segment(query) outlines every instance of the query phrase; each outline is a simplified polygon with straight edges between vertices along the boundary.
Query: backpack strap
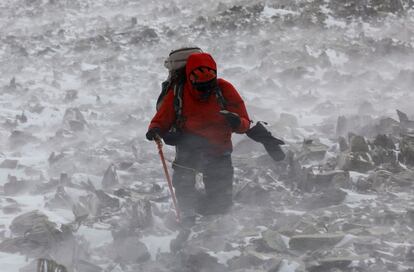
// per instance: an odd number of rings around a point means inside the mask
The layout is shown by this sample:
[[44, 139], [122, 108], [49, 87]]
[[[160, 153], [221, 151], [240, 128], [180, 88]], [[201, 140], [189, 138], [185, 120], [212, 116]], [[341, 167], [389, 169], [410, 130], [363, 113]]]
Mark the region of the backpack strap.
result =
[[[174, 100], [173, 104], [176, 117], [175, 126], [174, 124], [175, 129], [180, 129], [183, 125], [185, 121], [185, 117], [182, 114], [183, 105], [183, 101], [184, 81], [181, 81], [173, 86], [174, 90]], [[219, 105], [222, 110], [225, 110], [227, 106], [227, 102], [222, 93], [222, 91], [218, 85], [215, 90], [215, 94], [217, 101]]]
[[176, 115], [175, 128], [181, 128], [183, 124], [185, 119], [182, 114], [183, 102], [184, 81], [180, 80], [177, 84], [174, 85], [174, 103], [173, 101], [174, 110]]
[[215, 91], [215, 93], [217, 100], [217, 101], [220, 106], [222, 110], [225, 110], [227, 106], [227, 102], [222, 93], [222, 91], [220, 87], [218, 85]]

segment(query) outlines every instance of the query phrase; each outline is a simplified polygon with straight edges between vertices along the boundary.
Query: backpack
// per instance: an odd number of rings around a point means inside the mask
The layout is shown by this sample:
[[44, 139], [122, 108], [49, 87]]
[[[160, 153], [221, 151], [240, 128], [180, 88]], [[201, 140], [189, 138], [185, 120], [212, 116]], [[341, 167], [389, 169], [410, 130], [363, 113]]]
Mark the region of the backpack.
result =
[[[169, 75], [166, 81], [162, 82], [161, 87], [161, 92], [157, 100], [156, 107], [157, 111], [159, 110], [165, 97], [172, 88], [174, 95], [174, 99], [173, 104], [176, 117], [175, 123], [172, 130], [176, 130], [183, 126], [185, 119], [182, 115], [183, 99], [183, 92], [186, 79], [185, 77], [173, 78], [174, 74], [179, 70], [185, 67], [188, 56], [194, 53], [198, 53], [203, 52], [200, 48], [196, 47], [184, 47], [170, 52], [169, 57], [165, 60], [164, 65], [169, 71]], [[227, 102], [224, 97], [220, 88], [218, 86], [214, 92], [221, 109], [224, 110], [226, 109]]]

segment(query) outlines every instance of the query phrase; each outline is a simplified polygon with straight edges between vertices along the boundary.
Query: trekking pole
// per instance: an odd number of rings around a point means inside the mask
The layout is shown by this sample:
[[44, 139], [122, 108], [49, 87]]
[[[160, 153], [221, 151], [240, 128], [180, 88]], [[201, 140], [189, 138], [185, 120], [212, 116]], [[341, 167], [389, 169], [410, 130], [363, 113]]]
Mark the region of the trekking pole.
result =
[[173, 188], [172, 183], [168, 170], [165, 159], [162, 149], [162, 142], [160, 137], [158, 135], [157, 137], [155, 140], [155, 141], [157, 145], [161, 161], [162, 161], [164, 171], [167, 181], [169, 188], [170, 193], [172, 198], [174, 207], [175, 209], [177, 222], [180, 222], [180, 213], [178, 208], [175, 194]]

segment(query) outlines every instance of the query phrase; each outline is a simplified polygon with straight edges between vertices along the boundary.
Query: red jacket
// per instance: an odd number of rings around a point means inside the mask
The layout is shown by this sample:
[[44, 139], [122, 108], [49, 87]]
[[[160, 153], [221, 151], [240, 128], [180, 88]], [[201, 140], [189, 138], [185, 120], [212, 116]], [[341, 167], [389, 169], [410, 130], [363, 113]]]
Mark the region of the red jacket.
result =
[[[244, 102], [234, 87], [228, 82], [223, 79], [218, 79], [218, 84], [227, 103], [226, 110], [236, 113], [241, 117], [241, 124], [234, 132], [224, 117], [219, 112], [221, 109], [215, 94], [211, 94], [207, 100], [200, 100], [198, 91], [194, 89], [188, 79], [191, 72], [195, 69], [202, 66], [206, 66], [212, 69], [216, 70], [216, 64], [213, 58], [207, 53], [196, 53], [189, 56], [186, 67], [187, 80], [184, 86], [183, 97], [182, 115], [185, 121], [181, 128], [184, 133], [191, 133], [203, 137], [208, 140], [214, 149], [213, 153], [220, 153], [232, 150], [231, 136], [232, 132], [243, 133], [249, 129], [250, 124], [250, 120], [245, 107]], [[149, 128], [159, 127], [162, 133], [168, 132], [176, 120], [174, 107], [173, 105], [174, 97], [173, 90], [169, 90], [161, 106], [150, 123]]]

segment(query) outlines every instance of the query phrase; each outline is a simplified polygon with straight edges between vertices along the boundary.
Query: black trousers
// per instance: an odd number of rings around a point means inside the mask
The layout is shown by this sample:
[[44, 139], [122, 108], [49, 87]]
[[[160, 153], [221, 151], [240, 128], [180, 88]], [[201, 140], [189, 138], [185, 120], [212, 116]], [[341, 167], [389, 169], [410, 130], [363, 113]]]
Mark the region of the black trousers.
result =
[[[173, 166], [174, 171], [172, 180], [180, 210], [183, 218], [193, 216], [198, 212], [204, 214], [215, 214], [224, 213], [229, 209], [232, 204], [233, 168], [230, 153], [217, 156], [209, 155], [202, 151], [197, 149], [190, 148], [183, 146], [176, 146], [176, 157]], [[197, 172], [203, 173], [203, 181], [205, 189], [205, 195], [201, 196], [196, 190], [195, 185]]]

